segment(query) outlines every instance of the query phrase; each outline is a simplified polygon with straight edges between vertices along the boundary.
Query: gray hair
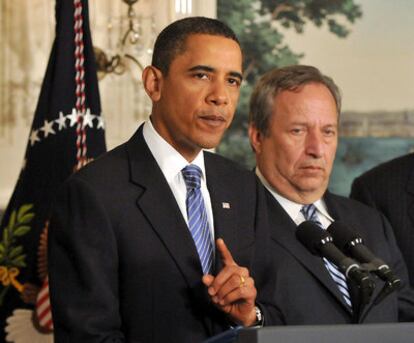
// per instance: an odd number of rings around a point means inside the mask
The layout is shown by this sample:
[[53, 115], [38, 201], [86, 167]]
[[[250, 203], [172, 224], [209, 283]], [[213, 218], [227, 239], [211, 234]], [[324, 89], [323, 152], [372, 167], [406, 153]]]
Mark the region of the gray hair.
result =
[[273, 69], [264, 74], [259, 80], [256, 85], [251, 96], [250, 102], [249, 121], [259, 132], [266, 135], [268, 131], [269, 124], [272, 113], [273, 103], [276, 96], [281, 92], [287, 90], [294, 91], [307, 84], [312, 83], [317, 83], [325, 85], [329, 90], [334, 98], [336, 105], [338, 116], [341, 110], [341, 97], [340, 90], [331, 78], [321, 73], [316, 67], [303, 65], [293, 65], [285, 67]]

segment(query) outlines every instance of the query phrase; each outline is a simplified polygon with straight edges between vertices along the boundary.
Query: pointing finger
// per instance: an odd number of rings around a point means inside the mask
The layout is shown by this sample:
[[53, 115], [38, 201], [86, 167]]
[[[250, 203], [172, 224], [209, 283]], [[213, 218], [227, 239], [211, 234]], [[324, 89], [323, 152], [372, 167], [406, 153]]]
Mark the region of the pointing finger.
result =
[[218, 250], [222, 260], [224, 266], [235, 265], [237, 265], [236, 264], [232, 256], [225, 243], [223, 239], [220, 238], [216, 240], [216, 244], [217, 250]]

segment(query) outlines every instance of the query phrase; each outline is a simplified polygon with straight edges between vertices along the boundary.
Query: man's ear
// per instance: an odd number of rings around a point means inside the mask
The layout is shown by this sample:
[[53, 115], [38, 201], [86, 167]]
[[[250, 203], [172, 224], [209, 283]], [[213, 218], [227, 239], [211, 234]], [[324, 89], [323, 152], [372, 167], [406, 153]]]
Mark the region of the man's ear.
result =
[[252, 148], [255, 153], [260, 153], [262, 149], [262, 143], [263, 135], [254, 125], [250, 124], [249, 123], [248, 132], [250, 143]]
[[163, 76], [160, 70], [153, 66], [147, 66], [144, 70], [142, 74], [142, 80], [144, 88], [146, 92], [153, 102], [158, 102], [161, 97], [161, 93], [163, 78]]

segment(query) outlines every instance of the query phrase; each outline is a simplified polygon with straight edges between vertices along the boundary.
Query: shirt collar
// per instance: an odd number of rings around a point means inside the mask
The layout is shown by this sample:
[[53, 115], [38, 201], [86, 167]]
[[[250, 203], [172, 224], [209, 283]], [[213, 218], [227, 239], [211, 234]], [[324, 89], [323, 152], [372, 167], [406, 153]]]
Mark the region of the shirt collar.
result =
[[324, 216], [331, 222], [335, 221], [334, 220], [329, 214], [327, 209], [326, 204], [323, 199], [320, 199], [315, 202], [314, 201], [314, 206], [317, 208], [318, 212], [322, 214]]
[[[292, 201], [284, 197], [277, 192], [268, 182], [265, 178], [260, 171], [260, 170], [257, 166], [255, 170], [257, 176], [261, 181], [264, 186], [272, 195], [279, 203], [292, 219], [296, 222], [298, 217], [303, 217], [300, 211], [302, 210], [303, 204], [299, 204]], [[334, 221], [332, 217], [328, 213], [326, 205], [322, 198], [313, 203], [319, 212], [329, 220]]]
[[[163, 138], [155, 129], [150, 119], [145, 121], [143, 129], [143, 136], [151, 152], [165, 177], [169, 184], [178, 174], [181, 174], [181, 170], [186, 166], [190, 164], [186, 159]], [[191, 163], [197, 165], [202, 171], [202, 179], [205, 180], [205, 175], [204, 156], [203, 151], [201, 151]]]

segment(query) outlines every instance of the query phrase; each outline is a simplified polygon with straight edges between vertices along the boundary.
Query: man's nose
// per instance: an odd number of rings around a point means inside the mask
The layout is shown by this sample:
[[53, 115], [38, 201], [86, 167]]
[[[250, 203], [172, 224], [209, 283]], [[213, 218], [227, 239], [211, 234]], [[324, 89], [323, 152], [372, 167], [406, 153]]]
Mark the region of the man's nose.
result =
[[307, 154], [312, 156], [316, 158], [318, 158], [322, 156], [324, 151], [324, 138], [322, 134], [322, 133], [317, 130], [310, 130], [306, 138], [306, 145], [305, 149]]
[[212, 83], [210, 91], [206, 99], [208, 103], [218, 106], [227, 105], [229, 101], [229, 93], [228, 86], [224, 81], [220, 80], [216, 80], [216, 81]]

